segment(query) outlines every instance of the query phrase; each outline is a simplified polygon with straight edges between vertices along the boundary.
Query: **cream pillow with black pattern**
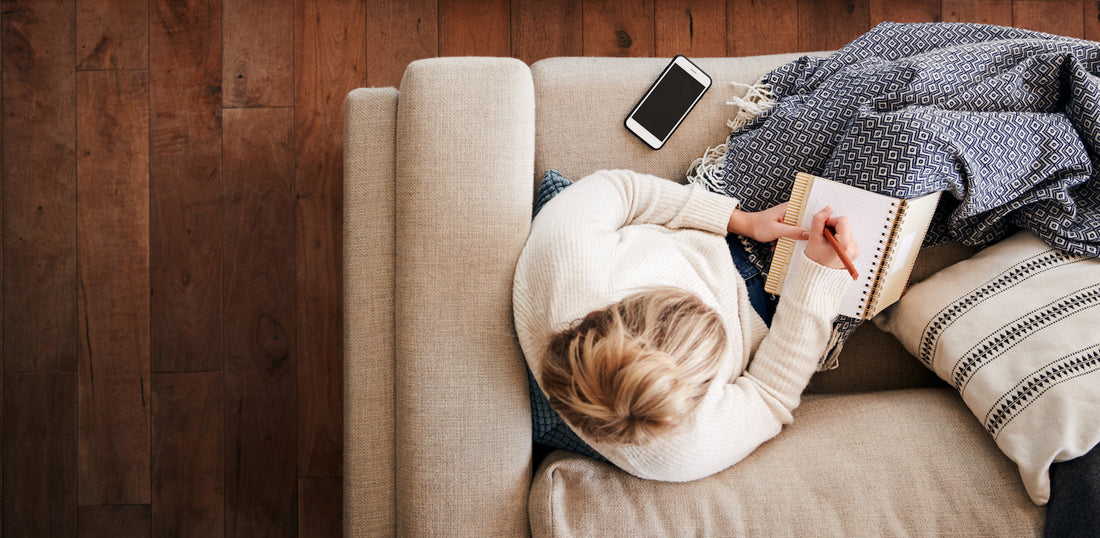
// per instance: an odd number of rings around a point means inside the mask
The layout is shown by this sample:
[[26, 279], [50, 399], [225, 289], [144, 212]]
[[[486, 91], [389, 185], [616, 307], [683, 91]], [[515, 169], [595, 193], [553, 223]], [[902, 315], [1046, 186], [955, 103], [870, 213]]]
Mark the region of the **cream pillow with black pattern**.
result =
[[1049, 465], [1085, 454], [1100, 441], [1100, 260], [1070, 254], [1054, 249], [1030, 232], [1021, 232], [914, 285], [900, 301], [874, 319], [877, 326], [895, 335], [906, 349], [959, 391], [964, 401], [1001, 450], [1017, 464], [1029, 496], [1037, 504], [1045, 504], [1049, 497]]

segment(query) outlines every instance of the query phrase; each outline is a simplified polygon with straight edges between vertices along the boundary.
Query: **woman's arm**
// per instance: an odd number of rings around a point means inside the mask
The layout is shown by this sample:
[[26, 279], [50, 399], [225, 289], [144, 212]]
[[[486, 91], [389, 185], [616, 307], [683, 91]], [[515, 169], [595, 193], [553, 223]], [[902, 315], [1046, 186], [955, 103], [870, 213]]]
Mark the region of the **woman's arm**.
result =
[[824, 237], [825, 227], [835, 228], [837, 241], [850, 259], [856, 259], [860, 250], [854, 242], [847, 217], [832, 218], [830, 208], [826, 207], [814, 216], [800, 271], [793, 275], [793, 280], [785, 283], [783, 296], [779, 302], [770, 331], [757, 350], [747, 373], [760, 387], [778, 418], [785, 423], [790, 423], [790, 412], [799, 404], [800, 398], [821, 357], [827, 350], [832, 333], [832, 325], [843, 294], [852, 281], [837, 253]]
[[684, 185], [650, 175], [627, 170], [605, 170], [586, 176], [554, 197], [535, 218], [535, 228], [546, 226], [554, 228], [555, 222], [571, 229], [583, 228], [585, 233], [604, 231], [616, 231], [628, 225], [654, 224], [676, 229], [681, 228], [696, 229], [724, 235], [730, 217], [737, 205], [737, 199], [708, 191], [700, 185]]

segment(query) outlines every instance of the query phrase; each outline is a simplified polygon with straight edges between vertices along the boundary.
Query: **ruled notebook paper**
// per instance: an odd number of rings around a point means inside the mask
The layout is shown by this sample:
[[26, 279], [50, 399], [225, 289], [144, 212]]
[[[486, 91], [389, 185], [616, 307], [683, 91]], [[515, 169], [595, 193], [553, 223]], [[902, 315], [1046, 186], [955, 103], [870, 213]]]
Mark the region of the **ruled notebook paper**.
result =
[[[840, 304], [839, 314], [862, 319], [872, 290], [878, 267], [883, 259], [883, 249], [890, 235], [898, 208], [901, 201], [895, 198], [800, 173], [788, 207], [786, 221], [795, 220], [806, 229], [811, 229], [813, 215], [828, 205], [832, 207], [832, 215], [836, 217], [847, 216], [860, 251], [859, 256], [852, 262], [859, 274], [858, 280], [849, 287]], [[775, 291], [775, 287], [796, 278], [807, 242], [787, 239], [780, 239], [769, 273], [768, 292], [782, 294], [781, 288]]]

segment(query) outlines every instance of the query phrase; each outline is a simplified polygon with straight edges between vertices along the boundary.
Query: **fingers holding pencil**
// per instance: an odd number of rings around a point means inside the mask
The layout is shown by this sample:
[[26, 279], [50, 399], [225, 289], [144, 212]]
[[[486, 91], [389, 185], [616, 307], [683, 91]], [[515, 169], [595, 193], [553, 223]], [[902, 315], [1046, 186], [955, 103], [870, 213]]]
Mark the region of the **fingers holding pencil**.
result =
[[847, 269], [856, 279], [858, 274], [851, 262], [859, 256], [859, 248], [854, 239], [848, 217], [832, 217], [831, 207], [826, 207], [813, 216], [809, 240], [805, 250], [806, 256], [819, 264], [838, 269]]

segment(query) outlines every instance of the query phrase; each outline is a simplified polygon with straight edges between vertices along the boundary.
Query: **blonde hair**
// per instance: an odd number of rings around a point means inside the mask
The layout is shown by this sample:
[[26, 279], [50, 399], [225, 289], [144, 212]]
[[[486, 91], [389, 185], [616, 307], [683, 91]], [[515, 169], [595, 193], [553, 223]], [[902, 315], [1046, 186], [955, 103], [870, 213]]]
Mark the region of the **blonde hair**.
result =
[[678, 288], [657, 288], [633, 295], [602, 310], [596, 311], [551, 338], [542, 377], [543, 387], [552, 406], [571, 424], [596, 441], [635, 445], [642, 444], [678, 427], [700, 404], [720, 367], [727, 343], [725, 329], [718, 314], [695, 295]]

